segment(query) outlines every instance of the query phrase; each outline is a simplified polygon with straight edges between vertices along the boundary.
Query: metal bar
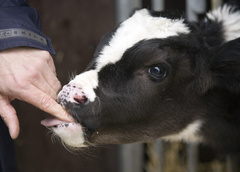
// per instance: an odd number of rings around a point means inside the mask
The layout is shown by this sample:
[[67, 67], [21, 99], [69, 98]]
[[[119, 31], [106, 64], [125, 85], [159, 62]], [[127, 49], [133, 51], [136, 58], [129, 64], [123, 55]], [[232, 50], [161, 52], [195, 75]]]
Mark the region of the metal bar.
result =
[[163, 11], [165, 6], [165, 0], [152, 0], [152, 10], [157, 11]]
[[159, 164], [159, 171], [157, 172], [164, 172], [164, 141], [160, 139], [158, 140], [157, 140], [153, 143], [155, 143], [155, 147], [156, 153], [158, 157], [156, 158], [160, 161], [158, 162]]
[[198, 145], [195, 143], [187, 143], [187, 162], [188, 172], [197, 172], [198, 170], [197, 171], [198, 167], [197, 169], [198, 163]]
[[206, 12], [207, 5], [206, 4], [206, 0], [186, 0], [186, 9], [187, 19], [191, 21], [198, 21], [198, 14], [201, 14]]
[[[119, 149], [120, 153], [119, 152], [120, 160], [120, 172], [142, 172], [143, 168], [144, 157], [143, 156], [143, 144], [129, 144], [125, 145], [120, 145]], [[142, 7], [141, 6], [141, 0], [117, 0], [115, 1], [116, 7], [116, 24], [118, 24], [127, 19], [133, 11], [134, 9]]]
[[118, 24], [123, 21], [127, 19], [133, 11], [134, 9], [142, 7], [141, 6], [141, 1], [139, 0], [117, 0], [115, 1], [116, 7], [116, 23]]
[[211, 4], [212, 10], [217, 8], [221, 6], [223, 4], [223, 0], [211, 0]]
[[120, 147], [120, 151], [119, 156], [120, 154], [120, 172], [142, 172], [143, 170], [144, 159], [143, 144], [137, 143], [139, 144], [133, 144], [121, 145]]

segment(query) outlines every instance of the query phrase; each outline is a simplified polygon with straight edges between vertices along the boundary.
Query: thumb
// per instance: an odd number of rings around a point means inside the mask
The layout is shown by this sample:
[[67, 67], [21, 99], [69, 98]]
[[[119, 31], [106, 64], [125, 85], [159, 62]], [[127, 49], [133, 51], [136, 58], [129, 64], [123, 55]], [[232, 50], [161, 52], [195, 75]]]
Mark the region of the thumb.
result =
[[10, 135], [12, 139], [16, 139], [18, 137], [20, 129], [19, 125], [19, 121], [17, 117], [16, 112], [14, 108], [10, 103], [10, 101], [7, 97], [0, 95], [0, 115], [7, 126], [8, 126]]

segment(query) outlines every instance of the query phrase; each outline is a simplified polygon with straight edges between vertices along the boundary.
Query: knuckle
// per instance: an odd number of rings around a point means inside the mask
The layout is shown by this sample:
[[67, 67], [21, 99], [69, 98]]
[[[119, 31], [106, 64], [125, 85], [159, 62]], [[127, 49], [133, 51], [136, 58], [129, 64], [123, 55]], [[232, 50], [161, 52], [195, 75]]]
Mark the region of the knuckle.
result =
[[46, 61], [48, 61], [52, 59], [50, 53], [47, 51], [42, 50], [41, 53], [42, 60], [43, 59]]
[[62, 87], [60, 81], [56, 81], [55, 86], [56, 90], [60, 90]]
[[50, 56], [50, 53], [49, 52], [45, 50], [41, 50], [41, 54], [44, 56]]
[[33, 65], [28, 67], [28, 71], [30, 72], [24, 74], [28, 75], [26, 77], [31, 79], [33, 78], [37, 78], [41, 72], [43, 69], [44, 71], [44, 63], [39, 60], [38, 61], [37, 59]]
[[31, 72], [28, 77], [29, 78], [35, 80], [33, 79], [38, 79], [39, 77], [39, 71], [35, 71], [35, 70]]
[[54, 100], [49, 96], [44, 96], [41, 101], [41, 107], [43, 110], [47, 110], [51, 109], [54, 105]]
[[17, 82], [21, 85], [25, 87], [24, 88], [27, 86], [29, 85], [27, 84], [33, 84], [39, 81], [40, 77], [40, 73], [36, 71], [32, 71], [30, 72], [23, 75], [25, 76], [23, 76], [20, 78], [19, 78]]
[[43, 59], [39, 59], [35, 61], [35, 68], [39, 69], [43, 69], [42, 68], [45, 64], [45, 60]]

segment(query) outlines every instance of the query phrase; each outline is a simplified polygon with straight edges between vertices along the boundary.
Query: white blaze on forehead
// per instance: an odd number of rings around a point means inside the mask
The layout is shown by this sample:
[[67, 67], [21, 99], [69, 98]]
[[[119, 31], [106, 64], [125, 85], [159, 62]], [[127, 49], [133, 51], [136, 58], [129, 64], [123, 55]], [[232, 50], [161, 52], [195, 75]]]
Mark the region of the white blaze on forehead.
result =
[[184, 19], [175, 19], [175, 20], [167, 18], [161, 17], [154, 17], [150, 15], [148, 10], [143, 9], [138, 11], [131, 17], [123, 22], [116, 31], [109, 43], [109, 45], [106, 45], [101, 52], [97, 60], [96, 59], [97, 64], [96, 69], [98, 72], [102, 68], [108, 64], [113, 64], [120, 60], [124, 52], [138, 42], [142, 40], [145, 40], [157, 38], [166, 38], [170, 36], [175, 36], [181, 33], [185, 33], [185, 34], [190, 32], [189, 28], [184, 23]]
[[142, 40], [145, 40], [157, 38], [166, 38], [170, 36], [175, 36], [181, 33], [185, 33], [185, 34], [190, 32], [189, 28], [184, 23], [184, 19], [175, 19], [175, 20], [167, 18], [161, 17], [154, 17], [150, 15], [148, 10], [144, 9], [138, 11], [131, 17], [123, 22], [116, 31], [112, 37], [109, 43], [105, 46], [96, 60], [96, 66], [95, 70], [87, 71], [81, 74], [76, 76], [70, 83], [77, 83], [83, 86], [83, 89], [87, 96], [90, 101], [94, 101], [96, 96], [94, 90], [98, 85], [98, 73], [102, 68], [108, 64], [113, 64], [120, 60], [124, 52], [138, 42]]

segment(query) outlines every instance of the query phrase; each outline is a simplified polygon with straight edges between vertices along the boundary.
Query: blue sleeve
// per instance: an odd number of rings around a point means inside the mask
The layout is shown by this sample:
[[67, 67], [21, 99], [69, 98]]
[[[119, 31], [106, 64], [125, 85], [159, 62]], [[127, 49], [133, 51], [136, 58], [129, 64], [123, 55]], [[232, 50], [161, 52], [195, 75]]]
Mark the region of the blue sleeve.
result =
[[29, 7], [26, 0], [0, 0], [0, 51], [6, 49], [23, 46], [32, 47], [41, 49], [46, 50], [53, 54], [55, 54], [54, 50], [51, 43], [51, 40], [41, 32], [41, 25], [39, 16], [37, 11], [33, 8]]

